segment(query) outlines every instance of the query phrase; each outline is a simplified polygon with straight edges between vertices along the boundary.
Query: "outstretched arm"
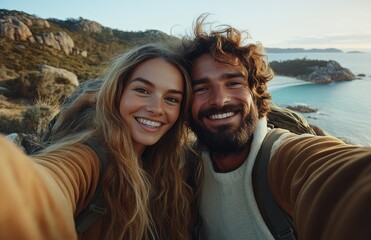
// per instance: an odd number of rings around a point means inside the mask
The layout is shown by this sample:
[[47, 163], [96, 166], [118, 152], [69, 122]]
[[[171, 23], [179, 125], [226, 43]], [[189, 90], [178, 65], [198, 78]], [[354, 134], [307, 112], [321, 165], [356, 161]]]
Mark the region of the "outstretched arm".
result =
[[[74, 213], [82, 209], [84, 204], [90, 200], [91, 196], [91, 192], [94, 192], [96, 182], [92, 180], [92, 176], [99, 173], [99, 164], [94, 154], [86, 150], [83, 156], [72, 157], [74, 149], [71, 149], [71, 153], [64, 151], [64, 155], [65, 159], [58, 158], [58, 153], [52, 154], [50, 158], [46, 157], [38, 159], [31, 159], [13, 144], [0, 136], [0, 197], [1, 201], [0, 208], [0, 239], [77, 239], [74, 223]], [[91, 159], [91, 162], [82, 161], [74, 161], [78, 157], [87, 157]]]
[[371, 147], [362, 147], [345, 144], [339, 140], [329, 137], [295, 136], [291, 135], [277, 150], [273, 156], [269, 168], [269, 180], [274, 194], [283, 208], [293, 217], [299, 239], [303, 240], [310, 239], [334, 239], [338, 240], [353, 239], [363, 240], [371, 239], [371, 209], [370, 205], [371, 193]]

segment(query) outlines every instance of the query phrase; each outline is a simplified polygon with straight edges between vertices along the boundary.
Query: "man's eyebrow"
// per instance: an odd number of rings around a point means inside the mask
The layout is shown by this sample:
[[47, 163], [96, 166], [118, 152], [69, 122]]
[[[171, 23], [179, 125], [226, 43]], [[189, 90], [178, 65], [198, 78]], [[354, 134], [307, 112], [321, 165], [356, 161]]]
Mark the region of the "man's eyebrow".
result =
[[[157, 87], [155, 85], [155, 84], [148, 80], [147, 80], [139, 77], [134, 79], [130, 82], [133, 82], [138, 81], [143, 83], [153, 88]], [[174, 89], [169, 89], [168, 92], [175, 94], [179, 94], [183, 95], [183, 91], [182, 90]]]
[[[234, 73], [227, 73], [223, 74], [221, 79], [225, 79], [238, 78], [244, 78], [245, 80], [246, 76], [241, 72], [238, 72]], [[194, 86], [198, 85], [203, 84], [209, 81], [210, 80], [206, 77], [203, 78], [192, 80], [192, 86]]]
[[238, 77], [245, 78], [246, 76], [241, 72], [237, 72], [235, 73], [226, 73], [222, 75], [223, 79], [238, 78]]
[[206, 83], [208, 80], [205, 76], [204, 78], [192, 80], [192, 86], [194, 86]]

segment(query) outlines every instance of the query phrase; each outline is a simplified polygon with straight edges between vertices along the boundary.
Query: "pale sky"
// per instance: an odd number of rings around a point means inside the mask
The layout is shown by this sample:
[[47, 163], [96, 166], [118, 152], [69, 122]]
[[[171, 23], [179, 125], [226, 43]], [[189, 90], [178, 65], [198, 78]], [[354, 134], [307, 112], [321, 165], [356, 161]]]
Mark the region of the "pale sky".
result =
[[308, 48], [337, 48], [344, 51], [357, 50], [371, 52], [371, 0], [310, 0], [306, 1], [294, 0], [197, 0], [67, 0], [0, 0], [0, 9], [24, 11], [42, 18], [56, 18], [62, 20], [81, 17], [95, 21], [106, 27], [127, 31], [144, 31], [150, 29], [155, 29], [177, 36], [181, 36], [191, 31], [192, 23], [201, 13], [210, 13], [208, 20], [220, 24], [227, 24], [242, 30], [248, 30], [253, 42], [260, 42], [266, 47], [292, 48], [297, 47]]

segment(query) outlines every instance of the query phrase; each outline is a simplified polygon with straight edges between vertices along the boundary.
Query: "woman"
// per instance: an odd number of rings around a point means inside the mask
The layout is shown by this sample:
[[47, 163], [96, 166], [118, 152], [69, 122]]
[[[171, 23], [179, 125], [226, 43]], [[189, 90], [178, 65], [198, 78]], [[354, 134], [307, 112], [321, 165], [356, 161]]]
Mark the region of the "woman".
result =
[[[4, 185], [0, 191], [2, 202], [0, 209], [0, 239], [7, 239], [103, 239], [189, 239], [193, 224], [191, 213], [192, 190], [185, 181], [188, 171], [182, 144], [186, 137], [186, 129], [183, 125], [191, 98], [191, 85], [187, 74], [179, 57], [163, 47], [155, 45], [146, 45], [127, 52], [113, 61], [103, 77], [103, 84], [97, 97], [96, 109], [87, 114], [94, 114], [94, 120], [89, 128], [76, 134], [68, 134], [56, 140], [48, 147], [30, 159], [13, 146], [0, 139], [0, 180]], [[106, 153], [107, 161], [102, 180], [102, 188], [108, 207], [108, 213], [85, 232], [77, 237], [74, 227], [74, 219], [89, 203], [96, 189], [99, 175], [99, 159], [93, 150], [84, 143], [93, 141]]]

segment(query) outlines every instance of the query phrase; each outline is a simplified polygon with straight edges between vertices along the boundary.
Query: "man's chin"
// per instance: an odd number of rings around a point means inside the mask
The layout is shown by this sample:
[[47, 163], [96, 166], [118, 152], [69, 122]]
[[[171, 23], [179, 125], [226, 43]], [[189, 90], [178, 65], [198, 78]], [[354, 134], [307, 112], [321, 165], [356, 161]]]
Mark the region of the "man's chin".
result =
[[231, 124], [224, 124], [222, 125], [216, 126], [211, 128], [209, 127], [203, 126], [204, 129], [207, 129], [210, 133], [217, 134], [229, 132], [231, 133], [236, 129], [238, 129]]

